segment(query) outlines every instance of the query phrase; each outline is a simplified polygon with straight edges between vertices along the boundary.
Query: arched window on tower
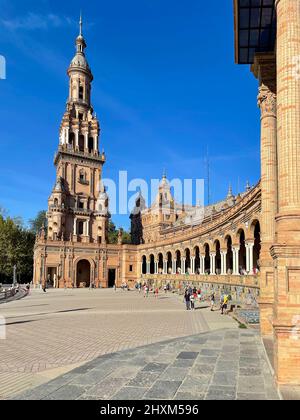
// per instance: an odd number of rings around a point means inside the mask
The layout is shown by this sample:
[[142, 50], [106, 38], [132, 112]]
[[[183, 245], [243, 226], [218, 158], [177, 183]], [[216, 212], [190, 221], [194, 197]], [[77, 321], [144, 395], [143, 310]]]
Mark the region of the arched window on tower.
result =
[[83, 221], [79, 221], [78, 224], [78, 235], [83, 235], [84, 231], [84, 223]]
[[69, 145], [72, 147], [74, 147], [75, 139], [75, 135], [72, 131], [69, 135]]
[[83, 100], [84, 95], [84, 91], [83, 86], [79, 86], [79, 99], [82, 100]]
[[84, 152], [85, 146], [84, 141], [84, 137], [85, 136], [81, 135], [79, 137], [79, 151]]
[[91, 137], [89, 137], [88, 142], [89, 153], [92, 153], [94, 148], [94, 139]]

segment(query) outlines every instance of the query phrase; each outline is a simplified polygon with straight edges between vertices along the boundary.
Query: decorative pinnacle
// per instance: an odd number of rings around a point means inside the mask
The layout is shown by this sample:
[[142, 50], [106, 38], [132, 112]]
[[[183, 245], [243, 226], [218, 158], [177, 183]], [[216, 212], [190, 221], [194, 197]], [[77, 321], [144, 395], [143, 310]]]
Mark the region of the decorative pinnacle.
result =
[[80, 31], [79, 35], [82, 36], [82, 29], [83, 25], [82, 16], [82, 12], [80, 12], [80, 22], [79, 20]]

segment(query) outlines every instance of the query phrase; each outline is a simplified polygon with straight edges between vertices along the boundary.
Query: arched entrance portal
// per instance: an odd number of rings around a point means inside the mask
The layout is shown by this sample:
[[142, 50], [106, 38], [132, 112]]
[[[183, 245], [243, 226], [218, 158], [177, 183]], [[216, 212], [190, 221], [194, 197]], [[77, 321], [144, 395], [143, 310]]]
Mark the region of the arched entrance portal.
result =
[[91, 266], [89, 261], [85, 260], [82, 260], [78, 262], [77, 267], [77, 278], [76, 276], [77, 282], [77, 288], [81, 288], [90, 287], [91, 277]]

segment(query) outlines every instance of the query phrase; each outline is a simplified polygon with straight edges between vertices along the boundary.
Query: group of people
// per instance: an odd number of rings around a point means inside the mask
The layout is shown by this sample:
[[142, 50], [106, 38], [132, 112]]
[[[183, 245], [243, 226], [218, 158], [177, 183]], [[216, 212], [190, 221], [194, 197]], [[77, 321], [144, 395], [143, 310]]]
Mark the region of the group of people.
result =
[[[194, 288], [190, 287], [185, 288], [184, 297], [184, 301], [186, 305], [186, 309], [194, 311], [196, 308], [196, 303], [197, 301], [201, 302], [203, 300], [202, 298], [202, 294], [201, 289]], [[228, 313], [228, 304], [231, 298], [228, 294], [222, 294], [220, 297], [220, 310], [222, 315]], [[210, 305], [211, 311], [214, 311], [216, 302], [216, 297], [214, 292], [213, 292], [210, 297]]]
[[202, 298], [202, 293], [200, 289], [189, 287], [188, 286], [185, 290], [184, 297], [184, 301], [186, 305], [186, 309], [189, 310], [195, 310], [195, 304], [197, 300], [197, 298], [200, 302]]

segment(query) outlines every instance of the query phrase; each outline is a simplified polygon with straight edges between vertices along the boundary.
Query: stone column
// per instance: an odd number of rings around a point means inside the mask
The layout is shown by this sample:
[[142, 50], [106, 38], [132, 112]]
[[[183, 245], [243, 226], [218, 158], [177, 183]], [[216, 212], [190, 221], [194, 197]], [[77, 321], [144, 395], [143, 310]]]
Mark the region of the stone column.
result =
[[173, 264], [172, 267], [172, 274], [176, 274], [177, 271], [176, 268], [177, 261], [175, 260], [173, 260], [172, 263]]
[[94, 152], [97, 152], [98, 150], [98, 135], [95, 135], [94, 138]]
[[77, 128], [75, 131], [75, 148], [76, 150], [79, 149], [79, 131]]
[[143, 272], [143, 262], [141, 262], [140, 265], [140, 273], [142, 276]]
[[185, 274], [186, 272], [186, 258], [182, 258], [181, 263], [181, 274]]
[[195, 257], [191, 257], [191, 275], [195, 275]]
[[150, 274], [150, 262], [147, 261], [147, 274], [146, 272], [147, 275]]
[[89, 135], [87, 131], [85, 134], [85, 149], [87, 152], [89, 147], [88, 144]]
[[210, 274], [212, 275], [216, 275], [215, 261], [216, 259], [216, 253], [211, 253], [210, 256]]
[[275, 265], [275, 292], [273, 325], [275, 334], [275, 350], [274, 355], [276, 375], [279, 383], [295, 384], [300, 385], [300, 330], [299, 326], [300, 290], [300, 168], [299, 160], [300, 148], [300, 0], [276, 0], [277, 22], [277, 143], [278, 163], [278, 213], [276, 217], [276, 241], [271, 250]]
[[239, 275], [239, 247], [232, 247], [233, 259], [233, 275]]
[[254, 243], [246, 243], [246, 272], [250, 275], [254, 274], [253, 273], [253, 253]]
[[226, 265], [227, 251], [221, 251], [221, 275], [226, 275], [227, 268]]
[[200, 256], [200, 274], [203, 275], [205, 274], [205, 256]]
[[259, 302], [260, 308], [260, 323], [262, 335], [269, 335], [273, 334], [272, 320], [273, 316], [274, 294], [274, 266], [270, 251], [271, 246], [275, 241], [275, 219], [278, 208], [277, 192], [278, 188], [277, 175], [277, 118], [276, 75], [276, 59], [273, 53], [264, 54], [260, 53], [256, 54], [254, 64], [252, 68], [254, 75], [259, 79], [259, 86], [258, 105], [261, 111], [261, 189], [262, 203], [260, 269], [260, 287], [261, 285]]

